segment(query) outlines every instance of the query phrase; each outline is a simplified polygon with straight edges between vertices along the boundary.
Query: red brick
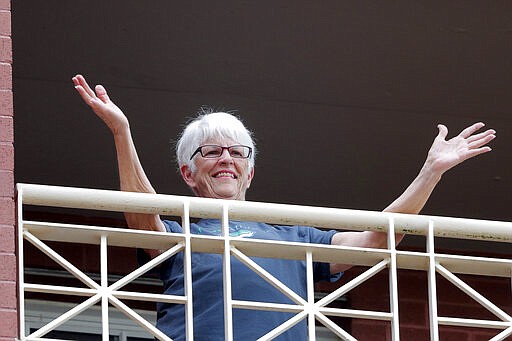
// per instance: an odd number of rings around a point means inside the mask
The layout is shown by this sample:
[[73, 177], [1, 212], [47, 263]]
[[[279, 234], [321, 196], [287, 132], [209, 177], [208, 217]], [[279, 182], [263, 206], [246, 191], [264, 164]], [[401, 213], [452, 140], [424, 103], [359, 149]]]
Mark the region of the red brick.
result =
[[0, 35], [5, 36], [11, 36], [11, 12], [9, 11], [4, 10], [0, 10]]
[[13, 120], [12, 116], [0, 116], [0, 141], [3, 142], [13, 142], [14, 140], [14, 135]]
[[16, 258], [14, 254], [0, 254], [0, 281], [15, 281], [17, 277], [16, 268], [17, 270], [16, 263]]
[[[500, 330], [498, 331], [493, 332], [489, 331], [476, 331], [470, 335], [472, 335], [471, 341], [486, 341], [491, 339], [495, 336], [499, 334], [502, 330]], [[506, 340], [510, 340], [510, 336], [509, 338], [505, 339]]]
[[0, 0], [0, 10], [10, 10], [11, 8], [11, 0]]
[[0, 292], [2, 293], [0, 296], [0, 309], [16, 309], [17, 307], [17, 287], [15, 282], [0, 282]]
[[398, 290], [400, 298], [411, 299], [415, 299], [428, 300], [428, 284], [426, 272], [418, 271], [407, 271], [403, 270], [399, 272], [398, 281]]
[[466, 318], [473, 319], [495, 319], [494, 315], [486, 309], [481, 305], [474, 301], [474, 304], [464, 304], [446, 303], [440, 302], [438, 305], [438, 312], [439, 316], [452, 317]]
[[381, 272], [358, 286], [349, 292], [353, 309], [371, 310], [384, 311], [389, 311], [390, 304], [389, 301], [389, 282], [387, 273]]
[[390, 324], [386, 322], [379, 321], [357, 320], [353, 320], [352, 325], [352, 334], [356, 339], [361, 340], [372, 340], [387, 341], [391, 340], [391, 335]]
[[5, 226], [10, 226], [15, 224], [15, 204], [13, 199], [9, 198], [1, 198], [0, 196], [0, 225]]
[[400, 324], [406, 326], [413, 327], [422, 327], [424, 328], [429, 326], [428, 305], [428, 301], [401, 301], [399, 304], [399, 316]]
[[10, 37], [0, 37], [0, 62], [5, 62], [12, 63], [12, 41]]
[[14, 171], [0, 170], [0, 197], [11, 198], [15, 197], [14, 196]]
[[14, 147], [12, 143], [10, 143], [0, 142], [0, 170], [14, 171]]
[[[0, 226], [0, 252], [3, 253], [14, 253], [15, 251], [16, 235], [14, 226]], [[1, 289], [0, 292], [2, 292]]]
[[17, 337], [17, 314], [16, 310], [0, 310], [0, 337]]
[[17, 339], [13, 337], [12, 338], [8, 338], [0, 337], [0, 341], [17, 341]]
[[12, 90], [12, 68], [11, 64], [7, 63], [0, 63], [0, 89], [7, 90]]
[[466, 332], [445, 327], [440, 327], [439, 330], [439, 339], [445, 341], [470, 341], [471, 339], [471, 334], [468, 332]]
[[400, 328], [400, 339], [403, 340], [429, 340], [430, 338], [430, 332], [429, 328], [409, 328], [405, 327], [407, 328]]
[[0, 89], [0, 116], [13, 116], [13, 98], [12, 91], [10, 90]]

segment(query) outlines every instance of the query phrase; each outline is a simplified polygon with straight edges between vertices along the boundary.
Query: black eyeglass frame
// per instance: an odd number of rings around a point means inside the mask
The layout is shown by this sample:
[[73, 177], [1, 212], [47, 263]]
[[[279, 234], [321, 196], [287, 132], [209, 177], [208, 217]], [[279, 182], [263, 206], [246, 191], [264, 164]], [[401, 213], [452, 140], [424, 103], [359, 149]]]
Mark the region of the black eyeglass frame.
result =
[[[248, 159], [251, 157], [252, 153], [252, 148], [248, 146], [244, 145], [234, 145], [226, 147], [221, 146], [217, 145], [202, 145], [197, 148], [194, 152], [190, 158], [191, 161], [198, 152], [204, 158], [209, 158], [213, 159], [214, 158], [218, 158], [223, 154], [224, 150], [227, 150], [231, 157], [235, 158], [244, 159]], [[222, 149], [220, 154], [218, 155], [220, 156], [211, 157], [203, 155], [202, 148], [205, 147], [209, 147], [217, 147]], [[250, 149], [246, 157], [233, 155], [232, 154], [230, 150], [235, 147], [242, 147]]]

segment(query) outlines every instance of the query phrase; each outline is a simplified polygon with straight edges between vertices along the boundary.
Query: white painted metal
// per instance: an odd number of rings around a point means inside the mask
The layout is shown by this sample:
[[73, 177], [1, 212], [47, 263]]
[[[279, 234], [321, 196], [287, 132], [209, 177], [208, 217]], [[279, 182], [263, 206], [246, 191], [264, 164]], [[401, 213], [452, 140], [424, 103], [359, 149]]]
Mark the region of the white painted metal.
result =
[[91, 288], [99, 289], [99, 285], [91, 279], [85, 274], [52, 249], [42, 242], [33, 236], [30, 232], [24, 230], [24, 237], [35, 246], [49, 257], [60, 265], [70, 273], [74, 275], [78, 279]]
[[[225, 303], [225, 331], [227, 341], [233, 339], [232, 308], [291, 312], [296, 315], [259, 339], [268, 341], [307, 318], [309, 339], [315, 340], [314, 324], [316, 319], [344, 341], [356, 339], [334, 323], [328, 316], [337, 316], [390, 321], [393, 341], [399, 340], [397, 271], [401, 269], [428, 270], [431, 340], [438, 340], [438, 325], [464, 326], [503, 329], [493, 340], [503, 340], [512, 334], [512, 318], [504, 311], [471, 288], [453, 274], [467, 274], [511, 278], [512, 259], [435, 254], [434, 237], [438, 236], [512, 243], [512, 223], [429, 216], [421, 216], [313, 207], [235, 201], [61, 187], [20, 184], [18, 188], [18, 202], [19, 250], [23, 250], [24, 239], [33, 244], [88, 287], [81, 288], [24, 283], [23, 252], [19, 253], [20, 340], [37, 340], [69, 319], [101, 301], [103, 321], [103, 340], [108, 338], [108, 302], [158, 339], [171, 340], [120, 300], [140, 300], [170, 302], [185, 305], [187, 340], [193, 340], [193, 315], [191, 257], [193, 252], [222, 253]], [[283, 224], [306, 225], [340, 229], [381, 231], [388, 234], [388, 249], [373, 249], [247, 239], [229, 236], [229, 220], [244, 220]], [[182, 216], [183, 234], [119, 229], [105, 227], [23, 221], [23, 205], [35, 205], [147, 213]], [[185, 281], [184, 296], [157, 295], [118, 290], [178, 252], [184, 252], [184, 273]], [[24, 291], [81, 296], [89, 298], [27, 337], [24, 331]], [[437, 316], [436, 273], [441, 274], [498, 317], [501, 321], [476, 320]], [[292, 300], [293, 304], [281, 304], [233, 300], [231, 296], [231, 257], [235, 257]], [[386, 268], [389, 269], [390, 312], [385, 312], [332, 308], [326, 306]], [[312, 276], [313, 261], [360, 265], [370, 267], [366, 271], [315, 303]], [[79, 242], [100, 245], [101, 263], [101, 286], [48, 246], [43, 241]], [[307, 272], [307, 298], [302, 298], [253, 261], [250, 257], [266, 257], [305, 260]], [[107, 245], [162, 250], [160, 255], [112, 284], [108, 285]], [[190, 217], [199, 218], [216, 218], [222, 220], [222, 236], [199, 236], [190, 233]], [[395, 233], [427, 235], [427, 252], [411, 252], [395, 250]]]
[[428, 284], [429, 306], [430, 341], [439, 341], [438, 319], [437, 302], [436, 268], [436, 262], [434, 240], [434, 223], [431, 221], [429, 224], [429, 228], [427, 238], [427, 252], [429, 261], [428, 276]]
[[160, 340], [169, 341], [173, 340], [167, 336], [138, 314], [133, 310], [127, 306], [115, 297], [111, 296], [109, 298], [109, 302], [134, 321], [140, 325], [146, 330], [154, 336]]
[[233, 255], [248, 267], [259, 275], [273, 286], [280, 291], [289, 298], [296, 303], [302, 305], [307, 305], [307, 302], [301, 297], [272, 275], [247, 256], [242, 253], [235, 248], [231, 250]]
[[349, 341], [357, 341], [357, 339], [355, 338], [340, 327], [331, 320], [321, 313], [317, 313], [317, 318], [322, 324], [335, 333], [335, 335], [342, 339], [342, 340]]
[[121, 288], [125, 285], [131, 282], [140, 276], [156, 267], [166, 260], [184, 249], [183, 243], [180, 243], [163, 252], [159, 255], [147, 263], [141, 266], [129, 274], [125, 276], [109, 286], [110, 290], [117, 290]]
[[296, 315], [291, 318], [287, 321], [281, 325], [272, 330], [268, 333], [258, 339], [258, 341], [262, 341], [271, 340], [290, 328], [292, 327], [301, 321], [305, 318], [307, 318], [307, 313], [306, 311], [302, 311]]
[[512, 327], [509, 327], [509, 328], [503, 331], [494, 337], [489, 340], [491, 341], [500, 341], [504, 340], [510, 336], [512, 336]]
[[322, 307], [327, 305], [362, 283], [375, 275], [387, 267], [389, 263], [389, 259], [385, 259], [380, 262], [364, 272], [345, 284], [323, 298], [316, 303], [317, 305]]
[[[261, 221], [278, 224], [317, 226], [328, 228], [356, 230], [369, 230], [386, 231], [389, 216], [393, 216], [395, 220], [396, 232], [421, 235], [426, 235], [428, 230], [428, 221], [433, 220], [436, 226], [435, 236], [491, 241], [512, 242], [512, 223], [484, 220], [480, 220], [433, 216], [423, 216], [392, 213], [290, 205], [235, 200], [229, 201], [230, 219], [235, 220]], [[23, 199], [25, 204], [58, 207], [77, 208], [126, 212], [158, 214], [180, 216], [184, 201], [190, 201], [190, 216], [200, 218], [220, 218], [222, 213], [222, 207], [225, 202], [217, 199], [165, 195], [101, 190], [28, 184], [18, 184], [17, 189], [23, 188]]]
[[312, 252], [308, 251], [306, 254], [306, 267], [307, 277], [306, 275], [307, 283], [307, 304], [305, 307], [308, 314], [308, 341], [316, 341], [315, 329], [315, 325], [316, 317], [318, 310], [315, 304], [314, 286], [314, 282], [313, 277], [314, 277], [313, 268], [313, 259]]
[[224, 305], [224, 321], [225, 341], [233, 341], [233, 332], [232, 309], [232, 296], [231, 283], [232, 279], [231, 272], [231, 250], [230, 239], [229, 216], [228, 211], [229, 207], [227, 203], [223, 205], [222, 216], [222, 226], [221, 233], [224, 238], [223, 267], [223, 283]]
[[187, 298], [185, 306], [186, 336], [187, 340], [194, 340], [193, 325], [193, 302], [192, 279], [192, 255], [191, 244], [190, 221], [190, 204], [189, 200], [184, 200], [182, 206], [182, 227], [185, 235], [184, 246], [184, 293], [186, 298]]
[[17, 219], [18, 225], [17, 242], [18, 250], [17, 254], [18, 266], [18, 315], [18, 328], [21, 340], [24, 340], [26, 336], [25, 329], [25, 290], [26, 284], [24, 278], [25, 278], [24, 271], [24, 249], [23, 206], [23, 190], [20, 188], [18, 188], [17, 193]]
[[505, 312], [490, 301], [480, 294], [466, 283], [451, 273], [445, 268], [440, 264], [436, 265], [437, 272], [447, 279], [456, 286], [467, 294], [476, 301], [496, 316], [504, 321], [508, 322], [512, 327], [512, 317]]
[[97, 294], [78, 305], [67, 312], [41, 328], [28, 336], [26, 339], [29, 340], [43, 336], [48, 332], [53, 330], [68, 320], [72, 318], [96, 303], [101, 300], [101, 294], [99, 293]]
[[109, 305], [109, 301], [108, 299], [110, 295], [108, 285], [108, 264], [107, 241], [107, 237], [103, 235], [100, 241], [100, 260], [101, 288], [102, 298], [101, 302], [102, 316], [102, 341], [109, 341], [110, 332], [109, 331], [109, 314], [108, 309]]
[[392, 340], [396, 341], [400, 340], [399, 331], [398, 295], [397, 262], [396, 255], [396, 251], [395, 228], [394, 221], [393, 217], [390, 217], [388, 223], [389, 221], [388, 230], [388, 250], [390, 250], [389, 269], [389, 280], [390, 302], [390, 311], [392, 315], [391, 328], [391, 332]]

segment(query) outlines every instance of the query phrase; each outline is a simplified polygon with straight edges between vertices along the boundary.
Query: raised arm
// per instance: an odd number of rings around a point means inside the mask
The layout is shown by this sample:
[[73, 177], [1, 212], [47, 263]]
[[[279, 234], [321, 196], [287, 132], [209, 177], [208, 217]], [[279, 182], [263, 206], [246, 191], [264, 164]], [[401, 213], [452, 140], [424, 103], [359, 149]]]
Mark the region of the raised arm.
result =
[[[443, 125], [438, 125], [439, 132], [428, 153], [427, 158], [418, 175], [400, 196], [383, 210], [389, 212], [415, 214], [419, 213], [426, 203], [432, 192], [444, 173], [455, 166], [468, 159], [492, 150], [486, 145], [495, 138], [496, 132], [491, 129], [477, 133], [485, 125], [480, 122], [467, 127], [458, 135], [448, 140], [446, 138], [448, 131], [447, 127]], [[385, 248], [387, 243], [386, 233], [366, 231], [364, 232], [340, 232], [333, 236], [332, 245], [340, 245], [362, 247]], [[345, 270], [351, 266], [334, 264], [330, 266], [333, 273]], [[402, 240], [403, 235], [396, 235], [397, 244]]]
[[[120, 183], [120, 189], [124, 191], [150, 193], [156, 193], [145, 173], [138, 157], [131, 133], [128, 119], [120, 109], [110, 100], [104, 87], [100, 85], [96, 86], [94, 92], [89, 86], [85, 79], [82, 75], [76, 75], [72, 79], [76, 89], [86, 104], [90, 106], [97, 116], [102, 119], [112, 132], [114, 139], [116, 148]], [[155, 215], [134, 213], [124, 213], [128, 226], [132, 228], [159, 231], [165, 231], [165, 228], [159, 216]]]

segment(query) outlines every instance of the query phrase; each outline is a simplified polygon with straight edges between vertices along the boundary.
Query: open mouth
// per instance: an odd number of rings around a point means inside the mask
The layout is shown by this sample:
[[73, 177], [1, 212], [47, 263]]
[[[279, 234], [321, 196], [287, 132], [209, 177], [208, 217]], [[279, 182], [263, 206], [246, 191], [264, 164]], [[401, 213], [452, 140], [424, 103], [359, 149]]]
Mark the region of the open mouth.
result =
[[237, 175], [231, 172], [225, 171], [219, 171], [221, 172], [214, 173], [213, 176], [215, 178], [226, 178], [237, 179]]

